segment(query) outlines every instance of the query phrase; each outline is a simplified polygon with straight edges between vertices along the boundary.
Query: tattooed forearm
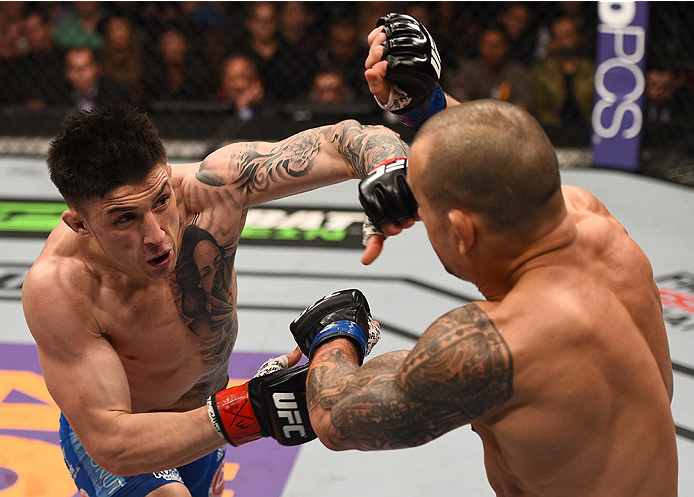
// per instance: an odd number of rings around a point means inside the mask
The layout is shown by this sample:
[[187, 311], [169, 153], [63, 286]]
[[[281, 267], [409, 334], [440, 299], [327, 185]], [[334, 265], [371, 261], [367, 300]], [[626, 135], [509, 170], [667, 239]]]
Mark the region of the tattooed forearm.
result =
[[398, 135], [388, 128], [381, 126], [365, 126], [354, 120], [348, 120], [333, 126], [331, 141], [336, 142], [340, 153], [345, 156], [352, 167], [357, 177], [362, 178], [372, 169], [385, 160], [396, 157], [407, 157], [410, 148], [402, 141]]
[[355, 363], [336, 350], [325, 351], [317, 360], [308, 381], [309, 408], [330, 411], [330, 423], [326, 436], [334, 446], [373, 450], [411, 447], [426, 443], [457, 427], [473, 421], [511, 398], [513, 369], [511, 354], [505, 342], [488, 316], [475, 305], [469, 305], [450, 313], [433, 324], [411, 353], [402, 352], [383, 355], [371, 360], [353, 374]]
[[352, 358], [349, 353], [339, 349], [331, 349], [325, 353], [317, 355], [313, 360], [314, 366], [311, 370], [307, 380], [307, 399], [309, 411], [318, 409], [331, 410], [342, 398], [345, 394], [356, 389], [356, 385], [350, 386], [351, 377], [358, 371], [356, 354]]

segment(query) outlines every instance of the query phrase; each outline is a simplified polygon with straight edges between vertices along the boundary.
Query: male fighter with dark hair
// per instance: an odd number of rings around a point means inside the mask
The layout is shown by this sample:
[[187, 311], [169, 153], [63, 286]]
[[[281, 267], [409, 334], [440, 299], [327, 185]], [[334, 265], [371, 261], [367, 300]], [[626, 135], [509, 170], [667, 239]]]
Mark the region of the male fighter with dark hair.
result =
[[[222, 495], [224, 444], [238, 445], [269, 435], [288, 446], [314, 439], [305, 408], [305, 367], [278, 371], [227, 389], [229, 358], [237, 336], [235, 256], [248, 209], [259, 203], [353, 178], [362, 178], [385, 159], [407, 156], [407, 147], [396, 134], [386, 128], [349, 121], [305, 131], [277, 143], [236, 143], [221, 148], [196, 164], [169, 164], [161, 141], [150, 119], [128, 107], [99, 108], [68, 117], [50, 148], [47, 161], [52, 179], [69, 206], [25, 280], [22, 295], [27, 323], [36, 341], [43, 374], [49, 391], [62, 411], [61, 442], [66, 461], [81, 493], [88, 496], [197, 496]], [[297, 403], [303, 416], [290, 421], [276, 413], [273, 394]], [[299, 352], [284, 358], [284, 366], [297, 364]]]
[[[556, 153], [539, 123], [520, 107], [494, 100], [482, 100], [451, 107], [432, 116], [417, 133], [406, 166], [382, 169], [361, 181], [361, 199], [374, 224], [393, 234], [415, 218], [423, 220], [431, 244], [448, 273], [474, 283], [486, 299], [453, 310], [433, 321], [412, 350], [383, 354], [361, 365], [370, 313], [365, 297], [357, 290], [335, 292], [310, 307], [289, 326], [309, 361], [307, 397], [312, 426], [322, 443], [332, 449], [382, 450], [418, 446], [469, 423], [483, 442], [488, 480], [498, 496], [557, 497], [676, 497], [678, 467], [675, 429], [670, 406], [673, 390], [673, 376], [659, 293], [647, 257], [600, 201], [583, 189], [561, 185]], [[376, 30], [371, 36], [373, 60], [378, 60], [393, 33]], [[383, 63], [371, 85], [387, 84], [392, 65]]]

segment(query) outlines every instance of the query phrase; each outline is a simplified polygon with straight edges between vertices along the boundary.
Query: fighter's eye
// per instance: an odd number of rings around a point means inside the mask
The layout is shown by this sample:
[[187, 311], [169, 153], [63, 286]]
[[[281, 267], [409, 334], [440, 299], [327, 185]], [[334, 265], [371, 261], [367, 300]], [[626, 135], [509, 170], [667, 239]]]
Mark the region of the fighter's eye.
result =
[[124, 224], [132, 220], [135, 217], [131, 214], [125, 214], [123, 215], [118, 217], [115, 221], [116, 224]]

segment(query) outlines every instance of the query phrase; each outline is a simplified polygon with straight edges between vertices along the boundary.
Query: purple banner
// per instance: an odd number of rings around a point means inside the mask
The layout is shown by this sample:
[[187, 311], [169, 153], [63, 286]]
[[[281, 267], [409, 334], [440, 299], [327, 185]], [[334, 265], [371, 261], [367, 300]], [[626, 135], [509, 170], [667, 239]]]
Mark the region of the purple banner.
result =
[[[0, 495], [6, 487], [11, 494], [11, 488], [22, 495], [25, 488], [39, 485], [47, 491], [42, 494], [52, 497], [80, 497], [71, 479], [59, 449], [58, 424], [59, 411], [45, 389], [35, 345], [0, 344]], [[282, 446], [269, 437], [238, 447], [227, 446], [226, 457], [226, 471], [223, 496], [246, 497], [261, 495], [269, 497], [280, 497], [300, 448]], [[253, 376], [260, 365], [269, 358], [280, 354], [258, 354], [234, 352], [230, 360], [229, 375], [232, 380], [245, 380]], [[39, 417], [39, 422], [33, 424], [30, 418]]]
[[595, 166], [625, 169], [633, 171], [638, 169], [641, 134], [643, 123], [643, 104], [645, 92], [645, 74], [646, 40], [649, 9], [648, 2], [598, 2], [598, 31], [596, 69], [594, 79], [596, 97], [592, 115], [592, 137], [593, 157]]

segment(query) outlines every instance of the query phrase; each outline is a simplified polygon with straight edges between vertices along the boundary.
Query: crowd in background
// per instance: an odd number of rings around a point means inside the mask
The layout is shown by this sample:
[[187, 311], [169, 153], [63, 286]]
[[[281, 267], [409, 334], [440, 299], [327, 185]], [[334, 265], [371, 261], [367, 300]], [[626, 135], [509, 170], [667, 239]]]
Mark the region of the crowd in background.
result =
[[[99, 104], [130, 102], [144, 110], [214, 106], [244, 121], [258, 117], [271, 118], [289, 103], [297, 105], [367, 105], [376, 109], [363, 77], [367, 35], [381, 16], [389, 12], [407, 12], [423, 22], [435, 38], [443, 59], [442, 87], [457, 99], [499, 98], [527, 108], [546, 128], [555, 145], [589, 145], [597, 16], [596, 2], [193, 2], [24, 2], [0, 2], [0, 106], [17, 106], [38, 112], [53, 106], [84, 110]], [[689, 147], [688, 140], [672, 139], [671, 127], [687, 129], [693, 99], [691, 69], [652, 58], [647, 75], [647, 106], [644, 119], [654, 125], [647, 129], [645, 140], [664, 147]]]

